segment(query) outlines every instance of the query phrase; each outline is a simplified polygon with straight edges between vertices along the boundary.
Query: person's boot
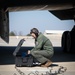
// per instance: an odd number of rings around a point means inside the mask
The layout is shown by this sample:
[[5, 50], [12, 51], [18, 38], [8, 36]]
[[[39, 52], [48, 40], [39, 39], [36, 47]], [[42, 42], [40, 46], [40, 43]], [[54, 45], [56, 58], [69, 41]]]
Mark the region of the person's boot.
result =
[[41, 65], [41, 67], [48, 67], [53, 63], [51, 61], [47, 61], [44, 65]]

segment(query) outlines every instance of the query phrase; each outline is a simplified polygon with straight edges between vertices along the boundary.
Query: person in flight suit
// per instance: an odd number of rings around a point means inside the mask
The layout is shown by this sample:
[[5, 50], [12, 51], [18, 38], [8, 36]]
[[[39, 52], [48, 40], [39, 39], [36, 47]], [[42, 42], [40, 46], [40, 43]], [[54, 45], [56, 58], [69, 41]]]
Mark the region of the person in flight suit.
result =
[[28, 54], [30, 54], [35, 58], [41, 63], [41, 67], [47, 67], [51, 65], [52, 63], [53, 62], [49, 59], [53, 56], [54, 52], [54, 50], [52, 44], [50, 40], [40, 32], [39, 32], [37, 28], [33, 28], [33, 30], [32, 28], [30, 32], [31, 36], [35, 39], [35, 46], [32, 50], [28, 50]]

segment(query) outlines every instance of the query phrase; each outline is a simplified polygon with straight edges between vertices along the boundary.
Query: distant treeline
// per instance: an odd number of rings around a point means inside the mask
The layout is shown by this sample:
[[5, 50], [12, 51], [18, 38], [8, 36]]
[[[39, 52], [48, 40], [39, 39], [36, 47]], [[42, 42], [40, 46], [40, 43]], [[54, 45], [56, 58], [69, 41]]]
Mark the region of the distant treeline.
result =
[[[11, 31], [9, 34], [9, 36], [18, 36], [16, 35], [20, 36], [24, 36], [22, 32], [21, 33], [20, 31], [18, 35], [15, 31]], [[26, 34], [28, 35], [24, 35], [27, 36], [32, 36], [30, 34]]]

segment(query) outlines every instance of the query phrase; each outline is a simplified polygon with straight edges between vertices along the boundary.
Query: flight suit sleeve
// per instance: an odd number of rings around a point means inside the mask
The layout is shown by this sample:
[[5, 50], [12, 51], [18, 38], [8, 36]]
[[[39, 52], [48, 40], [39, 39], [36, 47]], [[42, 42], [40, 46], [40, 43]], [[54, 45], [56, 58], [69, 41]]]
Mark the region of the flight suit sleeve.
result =
[[41, 50], [41, 49], [43, 45], [43, 39], [41, 39], [37, 41], [35, 46], [35, 50]]
[[43, 44], [43, 39], [41, 39], [37, 41], [34, 48], [30, 51], [32, 52], [38, 50], [40, 50], [42, 48]]

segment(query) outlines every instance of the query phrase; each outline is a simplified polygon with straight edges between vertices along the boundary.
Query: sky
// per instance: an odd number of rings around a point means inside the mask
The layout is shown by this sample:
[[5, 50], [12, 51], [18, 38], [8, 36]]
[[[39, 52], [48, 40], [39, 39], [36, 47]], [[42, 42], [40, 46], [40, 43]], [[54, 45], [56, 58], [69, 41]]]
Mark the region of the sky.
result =
[[14, 31], [16, 35], [23, 34], [21, 35], [25, 35], [29, 34], [31, 29], [34, 28], [38, 28], [39, 31], [43, 33], [46, 31], [44, 30], [71, 30], [72, 29], [74, 25], [74, 21], [72, 20], [61, 20], [55, 16], [51, 13], [46, 10], [42, 10], [44, 11], [21, 11], [13, 12], [9, 12], [9, 22], [10, 32], [13, 31]]

